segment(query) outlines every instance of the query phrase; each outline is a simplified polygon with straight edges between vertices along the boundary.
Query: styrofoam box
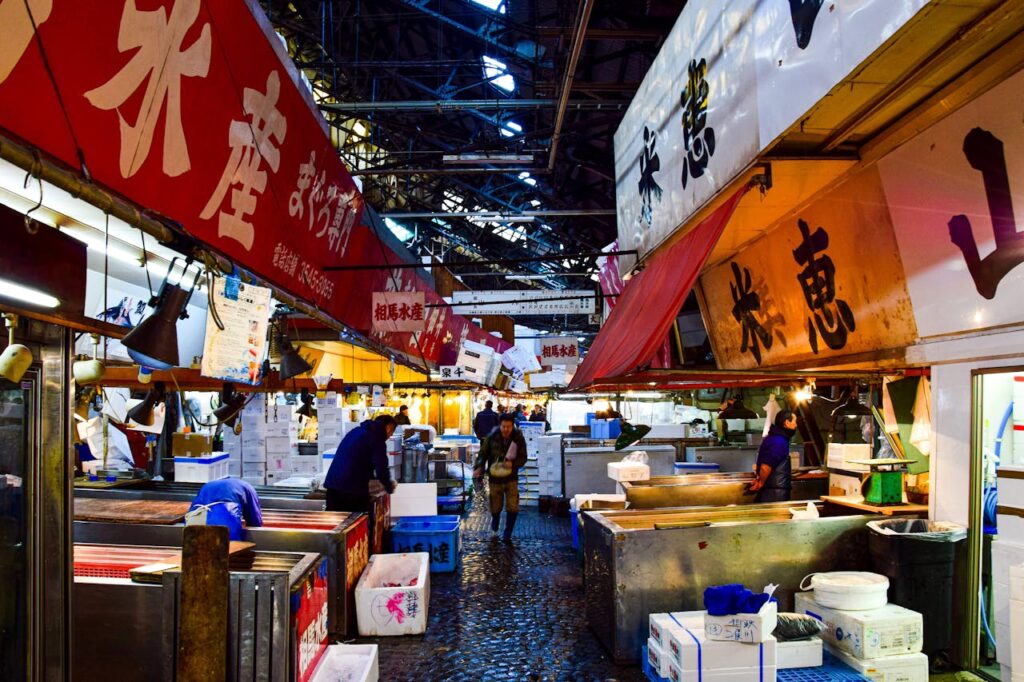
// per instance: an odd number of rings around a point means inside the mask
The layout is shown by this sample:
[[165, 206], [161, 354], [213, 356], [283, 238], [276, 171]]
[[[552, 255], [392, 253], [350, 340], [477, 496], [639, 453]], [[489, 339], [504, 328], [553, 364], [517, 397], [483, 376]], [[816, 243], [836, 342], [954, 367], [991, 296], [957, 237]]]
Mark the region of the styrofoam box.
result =
[[1009, 623], [996, 622], [993, 633], [996, 639], [996, 661], [1000, 664], [1009, 667], [1012, 660], [1012, 650], [1011, 652], [1012, 641]]
[[992, 541], [991, 550], [993, 589], [992, 595], [993, 615], [997, 643], [996, 656], [998, 662], [1005, 665], [1010, 665], [1011, 661], [1010, 603], [1011, 599], [1010, 584], [1010, 567], [1024, 563], [1024, 545], [1007, 541], [1002, 538]]
[[757, 614], [737, 614], [722, 616], [713, 616], [705, 613], [704, 624], [705, 632], [709, 640], [754, 643], [766, 641], [773, 633], [778, 623], [778, 611], [776, 602], [769, 602], [764, 604]]
[[437, 483], [400, 483], [390, 498], [391, 517], [418, 516], [432, 516], [437, 514]]
[[215, 452], [205, 457], [174, 457], [175, 482], [206, 482], [229, 477], [229, 454], [222, 452]]
[[298, 424], [294, 422], [269, 422], [266, 426], [265, 433], [268, 438], [287, 438], [294, 441], [298, 441]]
[[693, 629], [700, 629], [703, 624], [704, 611], [688, 612], [658, 613], [649, 614], [649, 637], [665, 650], [668, 645], [669, 639], [667, 632], [672, 629], [681, 629], [685, 627]]
[[[1024, 508], [1024, 479], [1010, 476], [1024, 476], [1024, 467], [1016, 466], [999, 466], [997, 470], [998, 499], [1000, 505], [1020, 508]], [[1002, 528], [999, 533], [1002, 534]]]
[[265, 476], [250, 475], [246, 475], [241, 477], [241, 479], [255, 486], [260, 485], [266, 485]]
[[648, 655], [648, 660], [652, 670], [659, 676], [664, 678], [669, 676], [669, 658], [658, 643], [653, 638], [649, 638], [647, 643]]
[[837, 468], [849, 471], [870, 471], [870, 466], [863, 464], [852, 464], [851, 460], [862, 460], [871, 459], [871, 444], [837, 443], [828, 443], [827, 456], [827, 464], [829, 468]]
[[685, 426], [681, 424], [652, 424], [650, 432], [644, 437], [647, 439], [681, 439], [686, 437], [685, 430]]
[[1024, 601], [1016, 600], [1011, 600], [1010, 605], [1010, 666], [1015, 669], [1024, 671]]
[[1005, 514], [1001, 513], [997, 514], [998, 534], [999, 538], [1014, 543], [1024, 543], [1024, 517], [1020, 516], [1024, 513], [1024, 508], [1014, 507], [1008, 507], [1000, 503], [1000, 508], [1012, 509], [1014, 513]]
[[837, 649], [833, 646], [829, 646], [829, 651], [836, 655], [840, 660], [874, 682], [929, 682], [928, 657], [922, 653], [912, 653], [868, 659], [857, 658], [844, 651]]
[[[361, 636], [388, 636], [422, 634], [427, 628], [430, 590], [429, 553], [379, 554], [370, 556], [368, 565], [356, 585], [355, 592], [358, 631]], [[387, 583], [403, 585], [399, 587], [386, 587]]]
[[242, 469], [243, 477], [254, 476], [265, 477], [267, 472], [266, 463], [255, 463], [243, 462]]
[[623, 462], [609, 462], [607, 465], [607, 476], [613, 480], [622, 481], [648, 480], [650, 477], [650, 469], [649, 465], [633, 462]]
[[1024, 564], [1017, 564], [1009, 566], [1009, 598], [1012, 600], [1024, 601]]
[[243, 414], [241, 418], [242, 430], [243, 436], [247, 433], [252, 434], [264, 434], [267, 427], [266, 418], [262, 415], [258, 416]]
[[859, 658], [868, 659], [921, 651], [923, 640], [923, 619], [921, 614], [893, 604], [875, 610], [861, 611], [843, 611], [823, 607], [814, 600], [812, 593], [795, 593], [795, 609], [797, 613], [806, 613], [824, 622], [828, 629], [821, 637], [824, 641]]
[[379, 682], [379, 661], [378, 646], [374, 644], [332, 644], [327, 647], [309, 682]]
[[242, 475], [242, 463], [239, 461], [233, 461], [229, 459], [228, 466], [228, 476], [233, 477], [240, 478]]
[[291, 470], [291, 457], [287, 455], [267, 455], [266, 468], [267, 472], [282, 472]]
[[266, 436], [266, 453], [290, 455], [294, 449], [297, 453], [297, 442], [286, 436], [282, 437], [278, 436]]
[[697, 671], [702, 665], [705, 672], [738, 668], [776, 667], [777, 657], [777, 641], [772, 635], [768, 635], [764, 642], [752, 644], [742, 642], [709, 640], [704, 630], [688, 628], [670, 629], [668, 652], [670, 657], [683, 672]]
[[251, 464], [261, 463], [265, 464], [267, 456], [266, 450], [263, 448], [243, 448], [241, 460], [244, 464]]
[[699, 673], [695, 671], [682, 671], [674, 660], [670, 660], [668, 679], [673, 682], [777, 682], [777, 668], [765, 666], [760, 668], [754, 667], [708, 670]]
[[823, 665], [823, 642], [818, 636], [807, 639], [787, 642], [779, 641], [777, 645], [777, 666], [779, 670], [819, 667]]

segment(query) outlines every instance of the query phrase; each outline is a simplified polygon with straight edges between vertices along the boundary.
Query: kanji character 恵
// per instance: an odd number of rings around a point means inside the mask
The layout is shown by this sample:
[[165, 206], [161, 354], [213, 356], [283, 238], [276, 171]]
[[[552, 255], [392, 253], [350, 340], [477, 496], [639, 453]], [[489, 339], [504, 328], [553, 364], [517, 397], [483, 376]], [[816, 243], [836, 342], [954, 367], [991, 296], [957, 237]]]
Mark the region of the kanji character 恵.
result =
[[837, 351], [847, 344], [848, 333], [855, 330], [855, 320], [847, 302], [836, 297], [835, 266], [829, 255], [819, 255], [829, 247], [828, 233], [820, 227], [811, 235], [807, 221], [799, 219], [798, 224], [801, 235], [801, 243], [792, 253], [796, 262], [803, 267], [797, 276], [804, 294], [806, 303], [812, 314], [808, 321], [808, 332], [811, 349], [815, 354], [819, 352], [818, 341], [819, 335], [829, 348]]

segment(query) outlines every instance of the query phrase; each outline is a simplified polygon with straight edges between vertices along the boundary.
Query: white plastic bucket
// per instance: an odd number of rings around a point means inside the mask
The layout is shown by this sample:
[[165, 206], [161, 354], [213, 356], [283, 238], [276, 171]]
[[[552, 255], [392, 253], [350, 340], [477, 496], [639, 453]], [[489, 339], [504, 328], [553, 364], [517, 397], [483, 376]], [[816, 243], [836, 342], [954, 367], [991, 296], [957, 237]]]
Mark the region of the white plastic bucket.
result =
[[822, 606], [839, 610], [852, 611], [861, 611], [883, 608], [888, 602], [888, 592], [889, 582], [886, 577], [878, 574], [867, 572], [839, 571], [841, 572], [813, 573], [805, 577], [800, 585], [801, 590], [813, 589], [815, 601]]

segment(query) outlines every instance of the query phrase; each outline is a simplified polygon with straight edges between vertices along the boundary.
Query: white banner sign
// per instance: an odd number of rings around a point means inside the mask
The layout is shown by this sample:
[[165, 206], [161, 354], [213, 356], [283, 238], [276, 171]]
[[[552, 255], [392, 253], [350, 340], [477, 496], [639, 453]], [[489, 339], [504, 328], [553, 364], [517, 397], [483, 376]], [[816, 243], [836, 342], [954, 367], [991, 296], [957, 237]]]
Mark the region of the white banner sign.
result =
[[[220, 277], [215, 280], [212, 293], [213, 303], [208, 309], [205, 340], [201, 369], [202, 376], [258, 386], [262, 379], [261, 371], [266, 349], [267, 333], [271, 299], [271, 289], [241, 283], [237, 278]], [[224, 329], [219, 328], [213, 316], [214, 307]]]
[[901, 256], [919, 335], [924, 338], [965, 332], [1024, 322], [1024, 150], [1024, 102], [1019, 95], [1024, 87], [1024, 72], [1020, 72], [896, 149], [878, 164]]
[[372, 329], [376, 332], [411, 332], [422, 331], [425, 326], [426, 313], [425, 308], [425, 297], [423, 292], [373, 292], [372, 297]]
[[647, 74], [615, 135], [616, 183], [619, 247], [638, 250], [641, 257], [661, 244], [792, 126], [927, 4], [928, 0], [845, 0], [841, 2], [762, 0], [689, 0]]
[[439, 377], [441, 381], [461, 381], [467, 379], [465, 368], [460, 365], [446, 365], [439, 367]]
[[545, 366], [562, 365], [576, 365], [580, 363], [579, 344], [577, 337], [553, 337], [540, 339], [540, 360]]
[[502, 315], [593, 314], [596, 309], [594, 290], [532, 290], [503, 290], [457, 291], [452, 294], [453, 313], [461, 315]]

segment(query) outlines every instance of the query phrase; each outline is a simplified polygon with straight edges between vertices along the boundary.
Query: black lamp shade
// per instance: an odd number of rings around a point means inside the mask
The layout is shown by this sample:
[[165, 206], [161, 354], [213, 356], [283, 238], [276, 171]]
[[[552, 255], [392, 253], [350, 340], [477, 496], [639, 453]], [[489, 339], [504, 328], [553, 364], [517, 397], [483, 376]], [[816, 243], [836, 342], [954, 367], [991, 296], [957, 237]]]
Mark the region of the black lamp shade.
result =
[[862, 404], [856, 395], [851, 395], [845, 402], [835, 409], [832, 413], [832, 418], [843, 417], [854, 418], [866, 416], [872, 416], [872, 412], [869, 406]]
[[127, 417], [138, 424], [145, 426], [151, 426], [154, 422], [154, 409], [157, 403], [163, 398], [164, 392], [164, 388], [162, 384], [158, 383], [151, 389], [147, 393], [143, 400], [127, 411]]
[[296, 410], [296, 414], [303, 417], [309, 418], [316, 416], [317, 412], [313, 405], [313, 397], [307, 389], [303, 388], [300, 394], [300, 398], [301, 406]]
[[247, 399], [244, 393], [232, 393], [221, 406], [214, 410], [214, 416], [219, 422], [233, 428], [245, 404]]
[[313, 368], [311, 364], [302, 357], [299, 353], [292, 345], [289, 339], [285, 336], [281, 335], [278, 342], [280, 354], [280, 362], [279, 379], [285, 380], [310, 372]]
[[627, 422], [623, 422], [620, 434], [617, 439], [614, 447], [616, 451], [620, 451], [638, 442], [650, 432], [652, 427], [648, 425], [642, 424], [634, 425]]
[[155, 369], [169, 369], [178, 365], [179, 361], [176, 326], [189, 294], [179, 286], [165, 283], [153, 313], [129, 332], [122, 341], [132, 359], [138, 364]]
[[755, 419], [760, 418], [758, 414], [744, 405], [742, 399], [738, 398], [732, 404], [718, 414], [718, 419]]

